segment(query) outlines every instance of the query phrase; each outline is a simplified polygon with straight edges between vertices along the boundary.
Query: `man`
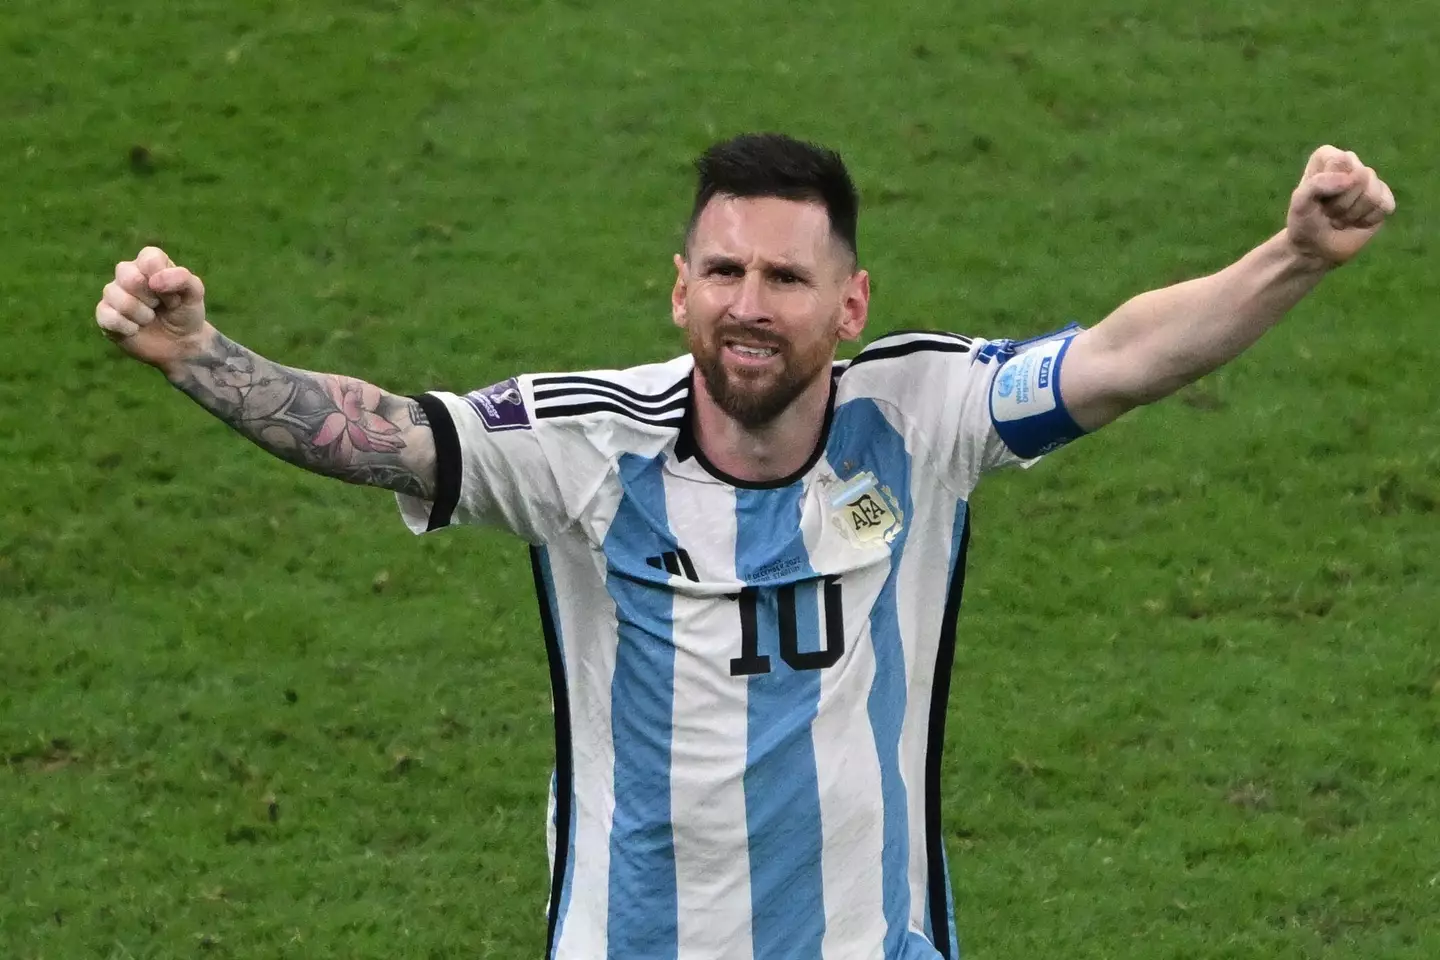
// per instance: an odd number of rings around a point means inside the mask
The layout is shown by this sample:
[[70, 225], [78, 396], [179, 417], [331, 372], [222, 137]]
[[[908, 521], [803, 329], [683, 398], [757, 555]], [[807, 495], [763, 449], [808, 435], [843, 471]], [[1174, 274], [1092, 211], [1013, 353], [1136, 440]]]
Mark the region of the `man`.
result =
[[958, 955], [940, 823], [938, 779], [954, 633], [969, 528], [967, 500], [984, 470], [1033, 459], [1191, 381], [1240, 354], [1335, 267], [1354, 256], [1395, 208], [1391, 190], [1353, 154], [1324, 146], [1309, 159], [1282, 231], [1221, 272], [1135, 297], [1097, 324], [1017, 344], [938, 333], [890, 334], [838, 364], [836, 344], [860, 337], [869, 312], [869, 276], [857, 263], [855, 190], [837, 154], [783, 136], [747, 135], [714, 146], [699, 159], [699, 187], [672, 295], [673, 320], [688, 336], [689, 356], [627, 370], [517, 377], [463, 396], [440, 392], [401, 398], [357, 380], [281, 367], [230, 341], [205, 322], [202, 281], [154, 247], [119, 265], [97, 308], [98, 325], [128, 353], [160, 369], [184, 392], [265, 450], [317, 473], [397, 491], [404, 519], [417, 533], [458, 522], [498, 524], [534, 544], [532, 558], [554, 689], [558, 747], [551, 816], [552, 867], [547, 956], [562, 958], [793, 958], [917, 960]]

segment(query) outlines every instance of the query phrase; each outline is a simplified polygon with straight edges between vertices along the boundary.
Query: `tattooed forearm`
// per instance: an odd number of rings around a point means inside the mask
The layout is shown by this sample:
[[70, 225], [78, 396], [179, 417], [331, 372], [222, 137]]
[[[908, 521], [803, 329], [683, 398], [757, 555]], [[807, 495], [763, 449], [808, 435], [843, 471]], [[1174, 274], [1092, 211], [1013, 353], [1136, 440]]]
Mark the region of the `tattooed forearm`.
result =
[[171, 376], [172, 382], [199, 404], [265, 450], [304, 469], [353, 483], [377, 486], [429, 499], [434, 497], [436, 451], [424, 412], [416, 401], [382, 392], [379, 388], [353, 378], [294, 369], [271, 362], [216, 332], [202, 353], [183, 363]]

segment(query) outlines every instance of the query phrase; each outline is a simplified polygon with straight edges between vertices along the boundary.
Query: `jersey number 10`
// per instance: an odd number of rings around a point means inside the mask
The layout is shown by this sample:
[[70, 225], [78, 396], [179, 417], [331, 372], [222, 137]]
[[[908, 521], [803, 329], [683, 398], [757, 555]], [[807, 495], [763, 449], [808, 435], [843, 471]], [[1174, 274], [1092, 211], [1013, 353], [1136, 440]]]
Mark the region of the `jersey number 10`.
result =
[[[833, 666], [844, 653], [845, 639], [841, 585], [836, 574], [823, 577], [823, 594], [825, 629], [825, 643], [823, 649], [802, 652], [799, 648], [796, 606], [796, 585], [790, 584], [774, 588], [777, 614], [780, 656], [793, 670], [816, 670]], [[745, 676], [765, 674], [771, 671], [770, 657], [759, 653], [758, 614], [760, 587], [748, 586], [728, 598], [738, 601], [741, 625], [741, 655], [730, 661], [731, 676]]]

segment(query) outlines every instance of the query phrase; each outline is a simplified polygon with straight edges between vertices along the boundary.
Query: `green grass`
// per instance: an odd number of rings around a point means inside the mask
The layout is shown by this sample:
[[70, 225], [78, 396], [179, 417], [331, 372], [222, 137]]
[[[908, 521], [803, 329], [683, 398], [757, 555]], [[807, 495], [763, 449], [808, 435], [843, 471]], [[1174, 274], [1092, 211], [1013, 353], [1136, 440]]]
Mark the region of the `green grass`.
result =
[[841, 148], [865, 194], [861, 253], [877, 279], [871, 333], [917, 325], [1016, 336], [1099, 317], [1135, 291], [1222, 266], [1276, 229], [1306, 154], [1322, 141], [1356, 148], [1393, 183], [1402, 212], [1368, 252], [1234, 366], [1027, 471], [983, 484], [955, 671], [944, 779], [962, 939], [971, 958], [1432, 958], [1440, 954], [1440, 509], [1440, 436], [1433, 371], [1440, 130], [1430, 117], [1440, 22], [1424, 4], [926, 2], [907, 6], [554, 2], [17, 2], [0, 18], [0, 175], [6, 206], [0, 241], [0, 459], [0, 956], [26, 958], [538, 956], [544, 933], [543, 801], [552, 754], [546, 673], [523, 550], [501, 536], [470, 530], [414, 540], [384, 495], [310, 478], [255, 451], [102, 340], [90, 316], [114, 263], [154, 240], [206, 277], [215, 322], [234, 338], [283, 362], [359, 375], [396, 390], [476, 386], [525, 370], [625, 365], [677, 352], [664, 305], [695, 152], [717, 137], [751, 128], [783, 128]]

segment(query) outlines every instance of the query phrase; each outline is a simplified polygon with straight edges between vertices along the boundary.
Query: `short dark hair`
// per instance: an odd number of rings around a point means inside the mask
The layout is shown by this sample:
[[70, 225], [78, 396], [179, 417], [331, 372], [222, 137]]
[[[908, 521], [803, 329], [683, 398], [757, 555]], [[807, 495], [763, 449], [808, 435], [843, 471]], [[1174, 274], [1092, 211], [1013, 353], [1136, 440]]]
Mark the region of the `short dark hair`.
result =
[[858, 259], [857, 230], [859, 195], [840, 155], [834, 150], [778, 133], [746, 133], [712, 145], [695, 162], [698, 180], [694, 204], [686, 232], [687, 243], [704, 208], [715, 195], [743, 198], [771, 197], [820, 203], [827, 212], [833, 235]]

